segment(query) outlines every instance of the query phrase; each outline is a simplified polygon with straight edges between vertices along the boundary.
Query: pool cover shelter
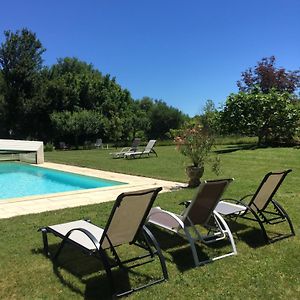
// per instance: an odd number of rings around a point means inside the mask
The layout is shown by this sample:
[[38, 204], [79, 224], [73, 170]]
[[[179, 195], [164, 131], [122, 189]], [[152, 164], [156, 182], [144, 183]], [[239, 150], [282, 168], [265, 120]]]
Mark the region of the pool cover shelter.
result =
[[39, 164], [44, 163], [44, 155], [43, 142], [39, 141], [16, 140], [10, 139], [0, 139], [0, 160], [19, 160], [25, 162], [34, 163]]

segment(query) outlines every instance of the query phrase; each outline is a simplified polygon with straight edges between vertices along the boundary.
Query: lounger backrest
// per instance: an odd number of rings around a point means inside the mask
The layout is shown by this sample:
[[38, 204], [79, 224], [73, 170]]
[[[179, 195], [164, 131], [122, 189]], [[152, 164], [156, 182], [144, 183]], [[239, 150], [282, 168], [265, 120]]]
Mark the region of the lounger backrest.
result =
[[134, 150], [136, 150], [140, 143], [141, 138], [140, 140], [140, 138], [135, 138], [132, 143], [131, 149]]
[[210, 219], [213, 211], [220, 200], [226, 188], [233, 179], [221, 179], [223, 180], [205, 181], [201, 183], [194, 198], [183, 214], [183, 221], [188, 225], [191, 221], [195, 226], [196, 224], [205, 225]]
[[283, 181], [288, 173], [292, 171], [293, 170], [285, 170], [287, 171], [277, 172], [271, 172], [267, 174], [266, 174], [257, 190], [253, 196], [249, 204], [250, 208], [255, 210], [256, 211], [265, 209], [271, 200]]
[[154, 146], [156, 142], [156, 140], [150, 140], [146, 146], [144, 151], [149, 151], [150, 152]]
[[159, 188], [143, 190], [142, 191], [125, 193], [119, 195], [115, 203], [100, 242], [103, 248], [107, 248], [112, 245], [114, 246], [134, 242], [137, 237], [140, 230], [144, 224], [155, 199], [162, 188], [160, 186]]

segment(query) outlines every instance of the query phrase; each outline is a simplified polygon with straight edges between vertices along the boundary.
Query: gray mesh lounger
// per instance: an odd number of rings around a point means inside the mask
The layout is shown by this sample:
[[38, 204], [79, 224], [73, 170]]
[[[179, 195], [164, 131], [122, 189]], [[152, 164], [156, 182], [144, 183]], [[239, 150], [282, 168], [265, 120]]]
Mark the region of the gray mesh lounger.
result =
[[139, 158], [143, 156], [143, 155], [147, 155], [149, 157], [151, 153], [155, 154], [157, 158], [157, 156], [158, 156], [155, 150], [153, 149], [156, 142], [156, 140], [150, 140], [146, 146], [145, 146], [144, 150], [140, 151], [130, 152], [125, 153], [124, 156], [126, 158]]
[[[295, 232], [290, 218], [287, 213], [279, 203], [273, 198], [275, 194], [287, 175], [293, 170], [288, 170], [280, 172], [270, 172], [266, 174], [258, 188], [254, 194], [244, 196], [240, 200], [230, 199], [225, 199], [217, 204], [216, 211], [220, 214], [234, 218], [235, 220], [239, 217], [258, 222], [262, 232], [264, 239], [267, 243], [276, 241], [276, 240], [295, 235]], [[288, 222], [290, 229], [290, 234], [279, 235], [275, 238], [271, 238], [268, 236], [264, 225], [267, 224], [273, 225], [284, 221]], [[247, 204], [244, 200], [249, 197], [251, 197]]]
[[118, 152], [114, 152], [109, 154], [112, 155], [113, 158], [124, 158], [125, 153], [131, 153], [136, 152], [140, 143], [141, 139], [139, 138], [135, 138], [132, 143], [131, 147], [127, 147], [123, 148]]
[[[159, 245], [150, 231], [145, 225], [145, 221], [150, 210], [157, 195], [162, 188], [157, 188], [140, 191], [124, 193], [120, 194], [116, 200], [105, 228], [101, 228], [87, 221], [83, 220], [75, 221], [67, 223], [44, 227], [40, 229], [42, 233], [44, 245], [44, 250], [50, 258], [48, 246], [47, 234], [52, 233], [56, 236], [63, 239], [58, 250], [54, 256], [55, 261], [66, 243], [70, 243], [78, 247], [88, 254], [101, 259], [108, 278], [113, 295], [118, 296], [123, 296], [140, 289], [166, 280], [168, 276], [164, 258], [161, 252]], [[156, 254], [159, 259], [163, 275], [160, 279], [153, 280], [141, 286], [117, 293], [111, 270], [115, 267], [128, 269], [139, 266], [142, 264], [152, 261]], [[117, 252], [116, 247], [124, 244], [128, 244], [137, 246], [145, 250], [145, 254], [122, 261]], [[111, 264], [111, 257], [108, 257], [106, 250], [111, 250], [115, 262]], [[134, 264], [133, 262], [141, 260]]]
[[[222, 195], [232, 179], [223, 179], [225, 180], [206, 181], [202, 182], [198, 189], [194, 199], [188, 205], [181, 215], [176, 214], [162, 209], [159, 207], [152, 208], [148, 217], [148, 222], [167, 230], [183, 236], [188, 240], [191, 248], [195, 266], [197, 266], [228, 256], [237, 254], [236, 247], [230, 230], [227, 224], [220, 214], [214, 211], [215, 208]], [[204, 261], [200, 261], [196, 249], [195, 242], [200, 241], [206, 244], [208, 244], [228, 238], [231, 244], [232, 251], [226, 254], [215, 257]], [[200, 225], [206, 228], [208, 231], [208, 235], [203, 235], [197, 230], [196, 225]], [[194, 236], [191, 235], [190, 228], [194, 232]]]

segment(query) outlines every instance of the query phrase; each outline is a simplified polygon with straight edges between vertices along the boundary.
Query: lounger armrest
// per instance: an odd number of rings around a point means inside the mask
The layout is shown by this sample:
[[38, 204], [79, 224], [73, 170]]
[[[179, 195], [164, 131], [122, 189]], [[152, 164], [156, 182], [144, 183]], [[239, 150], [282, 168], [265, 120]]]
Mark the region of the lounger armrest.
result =
[[[155, 207], [151, 209], [149, 214], [147, 218], [147, 222], [150, 223], [156, 224], [156, 225], [167, 228], [172, 229], [177, 228], [173, 226], [167, 226], [169, 225], [173, 222], [178, 223], [175, 225], [181, 226], [179, 227], [184, 228], [184, 224], [182, 220], [175, 214], [171, 212], [164, 210], [163, 210], [159, 207]], [[158, 217], [160, 214], [164, 219], [164, 221], [162, 222], [155, 221], [154, 218], [151, 221], [151, 217]], [[167, 224], [168, 221], [172, 222], [169, 224]], [[165, 224], [163, 223], [166, 222]]]
[[241, 198], [242, 199], [227, 198], [223, 198], [219, 201], [223, 201], [232, 202], [236, 204], [240, 204], [246, 206], [247, 206], [247, 202], [246, 204], [243, 200], [247, 198], [248, 197], [253, 196], [254, 195], [251, 194], [247, 195]]
[[79, 231], [85, 234], [92, 242], [95, 246], [98, 251], [100, 248], [100, 244], [96, 237], [89, 231], [83, 228], [75, 228], [71, 229], [65, 236], [64, 239], [68, 239], [71, 233], [75, 231]]
[[120, 152], [123, 152], [132, 151], [132, 148], [128, 147], [123, 147], [125, 148], [122, 148]]
[[249, 194], [244, 196], [238, 201], [243, 202], [243, 200], [249, 197], [251, 197], [255, 194]]
[[113, 155], [122, 154], [120, 153], [124, 152], [130, 151], [130, 148], [126, 147], [127, 148], [122, 148], [121, 150], [117, 152], [112, 152], [108, 154]]

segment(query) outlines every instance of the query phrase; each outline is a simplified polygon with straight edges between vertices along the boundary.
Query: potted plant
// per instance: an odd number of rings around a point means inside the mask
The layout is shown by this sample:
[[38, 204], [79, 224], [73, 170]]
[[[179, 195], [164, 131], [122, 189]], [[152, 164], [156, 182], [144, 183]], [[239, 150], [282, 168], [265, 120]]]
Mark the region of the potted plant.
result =
[[219, 173], [219, 169], [220, 161], [218, 156], [212, 157], [210, 154], [211, 150], [214, 145], [215, 141], [213, 136], [208, 129], [204, 128], [200, 123], [192, 123], [186, 125], [180, 130], [174, 132], [175, 136], [174, 140], [177, 146], [177, 150], [185, 156], [186, 156], [191, 160], [192, 165], [187, 166], [186, 171], [189, 178], [188, 187], [197, 187], [200, 183], [200, 179], [204, 172], [204, 167], [206, 163], [210, 163], [213, 171], [218, 175]]

